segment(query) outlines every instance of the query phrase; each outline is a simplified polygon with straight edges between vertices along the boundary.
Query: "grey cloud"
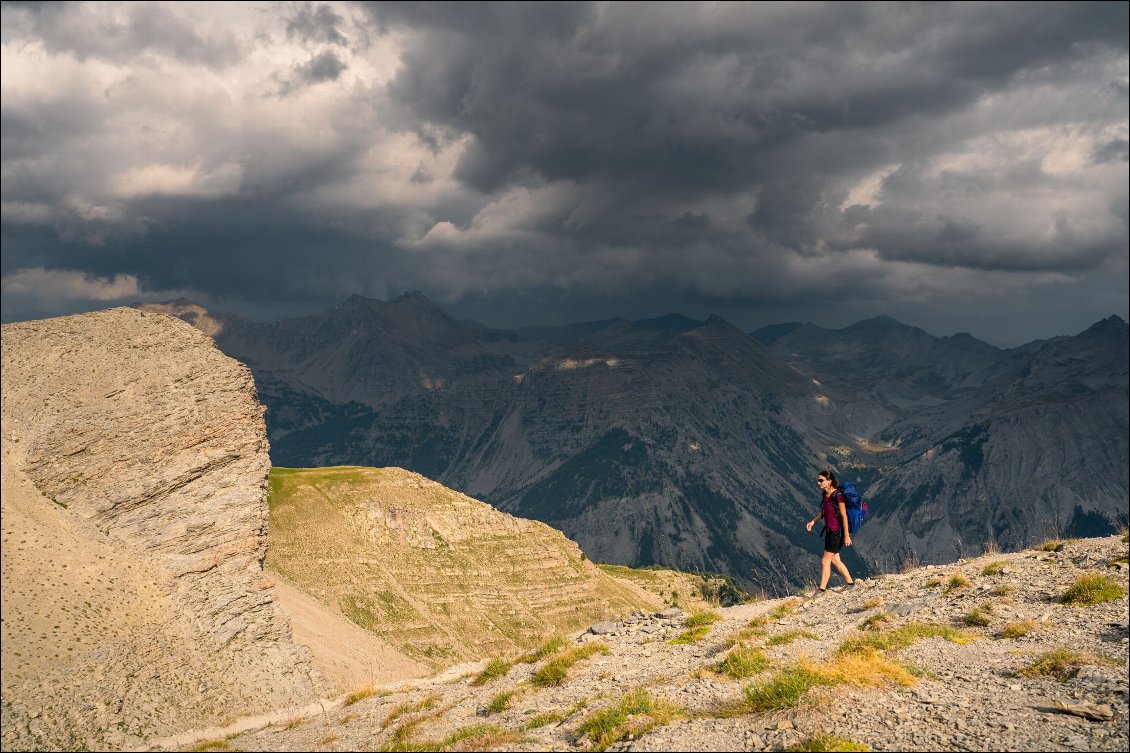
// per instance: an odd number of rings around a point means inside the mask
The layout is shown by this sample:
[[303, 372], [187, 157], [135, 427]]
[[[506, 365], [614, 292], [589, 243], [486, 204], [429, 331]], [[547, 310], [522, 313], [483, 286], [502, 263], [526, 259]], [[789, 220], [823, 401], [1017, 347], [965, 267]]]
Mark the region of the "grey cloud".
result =
[[294, 67], [290, 76], [279, 81], [279, 96], [285, 96], [303, 88], [320, 83], [337, 80], [349, 66], [339, 58], [333, 50], [327, 50]]
[[94, 3], [6, 3], [4, 24], [5, 38], [17, 35], [34, 37], [42, 41], [48, 50], [73, 53], [79, 60], [98, 58], [119, 62], [125, 62], [144, 52], [154, 52], [215, 68], [225, 67], [242, 58], [243, 54], [233, 34], [212, 30], [205, 35], [161, 3], [130, 3], [121, 5], [117, 11], [124, 17], [116, 18]]
[[347, 38], [339, 28], [345, 20], [330, 5], [320, 4], [316, 6], [306, 4], [301, 7], [287, 20], [287, 34], [289, 38], [297, 38], [303, 41], [344, 46], [348, 44]]

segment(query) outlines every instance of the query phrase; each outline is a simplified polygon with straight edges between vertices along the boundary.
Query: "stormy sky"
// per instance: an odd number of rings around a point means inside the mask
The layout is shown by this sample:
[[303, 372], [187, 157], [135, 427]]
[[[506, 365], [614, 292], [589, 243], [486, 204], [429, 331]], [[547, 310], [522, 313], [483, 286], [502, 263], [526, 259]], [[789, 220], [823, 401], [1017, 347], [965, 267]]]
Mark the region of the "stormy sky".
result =
[[745, 329], [793, 319], [837, 327], [883, 312], [937, 334], [967, 331], [1001, 345], [1079, 331], [1107, 315], [1128, 316], [1128, 4], [535, 3], [362, 3], [4, 3], [2, 17], [2, 316], [10, 321], [180, 296], [261, 319], [312, 313], [354, 292], [385, 299], [418, 288], [452, 313], [502, 326], [665, 314], [721, 314]]

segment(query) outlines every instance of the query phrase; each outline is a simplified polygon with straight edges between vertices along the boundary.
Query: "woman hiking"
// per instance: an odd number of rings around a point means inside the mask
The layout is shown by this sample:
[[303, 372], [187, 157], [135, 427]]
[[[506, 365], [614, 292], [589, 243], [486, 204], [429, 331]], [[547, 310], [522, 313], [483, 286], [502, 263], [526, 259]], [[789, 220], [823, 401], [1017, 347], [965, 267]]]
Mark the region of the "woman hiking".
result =
[[854, 586], [855, 582], [839, 555], [843, 546], [851, 546], [852, 542], [849, 530], [845, 496], [832, 470], [823, 470], [818, 474], [817, 481], [823, 493], [821, 510], [816, 517], [807, 523], [806, 530], [811, 531], [816, 523], [822, 516], [825, 524], [824, 541], [824, 550], [821, 562], [821, 579], [817, 595], [826, 592], [833, 564], [848, 586]]

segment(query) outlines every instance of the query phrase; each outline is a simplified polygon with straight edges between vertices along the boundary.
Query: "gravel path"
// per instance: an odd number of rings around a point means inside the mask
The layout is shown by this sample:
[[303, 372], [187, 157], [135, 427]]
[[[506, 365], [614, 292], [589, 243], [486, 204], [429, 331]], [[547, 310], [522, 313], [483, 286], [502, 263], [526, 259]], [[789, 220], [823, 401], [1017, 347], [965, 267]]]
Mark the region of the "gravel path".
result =
[[[1128, 659], [1127, 544], [1119, 537], [1071, 541], [1059, 552], [1030, 551], [993, 555], [881, 577], [814, 598], [765, 601], [717, 610], [721, 617], [700, 641], [678, 646], [667, 642], [684, 632], [688, 614], [670, 617], [635, 615], [571, 638], [571, 648], [601, 641], [609, 650], [573, 664], [563, 685], [541, 689], [531, 681], [547, 661], [516, 665], [505, 674], [481, 686], [471, 684], [485, 663], [461, 666], [439, 677], [375, 689], [377, 694], [347, 706], [339, 699], [311, 715], [277, 713], [271, 727], [199, 731], [167, 742], [167, 747], [185, 749], [205, 738], [242, 750], [358, 750], [442, 741], [474, 725], [490, 725], [493, 732], [452, 743], [451, 749], [530, 750], [591, 750], [593, 741], [579, 729], [588, 718], [639, 688], [680, 708], [684, 717], [611, 743], [609, 750], [783, 750], [822, 733], [881, 750], [1128, 750]], [[842, 686], [814, 688], [798, 704], [783, 711], [723, 715], [725, 707], [742, 699], [744, 687], [764, 680], [803, 656], [819, 664], [832, 660], [836, 647], [852, 636], [884, 634], [913, 622], [950, 626], [978, 637], [964, 646], [934, 636], [885, 653], [918, 676], [913, 686], [864, 689]], [[1054, 648], [1094, 655], [1070, 680], [1016, 676], [1015, 672]], [[740, 681], [714, 670], [743, 629], [747, 645], [759, 647], [772, 663], [763, 673]], [[1057, 601], [1081, 575], [1106, 574], [1124, 589], [1122, 597], [1094, 606], [1064, 606]], [[1000, 636], [1004, 625], [1029, 620], [1033, 632], [1015, 639]], [[1086, 705], [1106, 719], [1091, 720], [1057, 707]], [[861, 623], [883, 612], [888, 616], [877, 631], [861, 630]], [[968, 626], [964, 619], [978, 606], [988, 625]], [[490, 705], [506, 692], [513, 692], [506, 709], [492, 714]], [[763, 619], [762, 634], [748, 635], [749, 622]], [[537, 727], [531, 723], [549, 713], [556, 719]], [[968, 585], [949, 587], [955, 574], [968, 581]], [[791, 642], [776, 642], [801, 630]], [[1001, 571], [985, 574], [992, 563]]]

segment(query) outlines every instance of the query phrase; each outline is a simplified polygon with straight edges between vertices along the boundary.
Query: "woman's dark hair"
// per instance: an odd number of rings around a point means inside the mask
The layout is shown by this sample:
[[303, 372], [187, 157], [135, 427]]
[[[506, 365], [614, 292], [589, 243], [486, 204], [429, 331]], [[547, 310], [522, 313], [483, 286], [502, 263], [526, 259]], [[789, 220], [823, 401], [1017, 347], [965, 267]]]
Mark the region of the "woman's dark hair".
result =
[[829, 468], [821, 471], [817, 474], [829, 480], [833, 488], [840, 491], [841, 486], [833, 472]]

